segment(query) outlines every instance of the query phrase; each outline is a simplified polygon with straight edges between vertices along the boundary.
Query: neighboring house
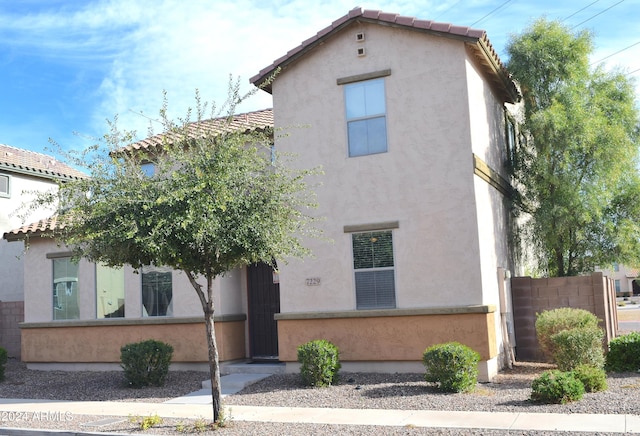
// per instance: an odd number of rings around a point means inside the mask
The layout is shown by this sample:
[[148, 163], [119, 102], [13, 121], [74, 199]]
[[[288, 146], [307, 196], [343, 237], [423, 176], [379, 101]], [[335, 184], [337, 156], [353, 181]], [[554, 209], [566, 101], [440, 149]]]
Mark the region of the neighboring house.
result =
[[[46, 217], [51, 214], [50, 210], [21, 211], [22, 206], [34, 198], [34, 192], [44, 192], [56, 188], [58, 182], [83, 177], [82, 173], [58, 161], [54, 157], [0, 144], [0, 233], [6, 232], [28, 222]], [[0, 345], [8, 350], [10, 356], [20, 357], [20, 334], [18, 323], [23, 321], [24, 281], [25, 264], [22, 254], [25, 248], [20, 244], [9, 244], [4, 238], [0, 243]], [[20, 219], [24, 212], [24, 219]]]
[[[389, 371], [422, 371], [421, 356], [428, 345], [455, 340], [469, 345], [481, 354], [480, 379], [489, 381], [510, 357], [514, 344], [509, 332], [513, 323], [508, 277], [515, 268], [509, 237], [511, 227], [509, 175], [504, 167], [512, 151], [514, 131], [509, 128], [510, 110], [519, 100], [519, 93], [483, 31], [356, 8], [261, 71], [251, 82], [258, 85], [280, 68], [273, 83], [264, 88], [273, 95], [275, 128], [287, 129], [287, 135], [275, 137], [275, 149], [299, 154], [297, 164], [306, 168], [322, 165], [325, 173], [316, 189], [325, 239], [306, 241], [314, 257], [279, 263], [279, 275], [262, 265], [235, 271], [216, 282], [217, 330], [221, 361], [243, 358], [277, 358], [296, 371], [296, 347], [309, 340], [324, 338], [338, 345], [344, 370]], [[81, 261], [78, 267], [71, 266], [67, 250], [44, 238], [33, 238], [26, 259], [32, 272], [27, 276], [25, 320], [22, 331], [24, 358], [31, 366], [56, 362], [85, 365], [118, 362], [119, 346], [131, 340], [153, 337], [173, 343], [176, 362], [207, 362], [207, 353], [199, 301], [183, 274], [161, 270], [116, 272]], [[56, 223], [43, 222], [4, 234], [6, 239], [16, 240], [45, 231]], [[269, 110], [238, 116], [238, 123], [265, 119]], [[132, 145], [132, 149], [148, 149], [158, 142], [153, 138]], [[114, 309], [108, 320], [101, 301], [102, 291]], [[64, 310], [63, 319], [57, 319], [58, 310]]]
[[615, 263], [611, 269], [606, 269], [596, 268], [596, 271], [602, 272], [604, 276], [606, 276], [614, 280], [615, 292], [617, 297], [626, 297], [640, 294], [640, 285], [636, 281], [640, 275], [638, 270], [621, 264]]

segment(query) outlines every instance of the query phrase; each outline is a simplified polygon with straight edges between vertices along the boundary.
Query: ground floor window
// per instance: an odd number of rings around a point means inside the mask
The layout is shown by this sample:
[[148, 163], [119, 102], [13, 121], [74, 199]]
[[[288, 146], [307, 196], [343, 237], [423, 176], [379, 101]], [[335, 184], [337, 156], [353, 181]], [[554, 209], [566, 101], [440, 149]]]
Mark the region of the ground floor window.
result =
[[148, 266], [142, 267], [142, 294], [143, 316], [147, 317], [158, 316], [172, 316], [172, 274], [171, 269], [162, 267]]
[[96, 293], [97, 319], [106, 318], [117, 318], [125, 316], [124, 272], [124, 268], [113, 268], [98, 264], [96, 266]]
[[355, 279], [356, 305], [357, 309], [373, 309], [396, 308], [395, 287], [395, 274], [392, 230], [381, 231], [352, 233], [353, 263]]
[[80, 319], [78, 291], [78, 263], [72, 261], [71, 257], [52, 258], [53, 266], [53, 320], [61, 320]]

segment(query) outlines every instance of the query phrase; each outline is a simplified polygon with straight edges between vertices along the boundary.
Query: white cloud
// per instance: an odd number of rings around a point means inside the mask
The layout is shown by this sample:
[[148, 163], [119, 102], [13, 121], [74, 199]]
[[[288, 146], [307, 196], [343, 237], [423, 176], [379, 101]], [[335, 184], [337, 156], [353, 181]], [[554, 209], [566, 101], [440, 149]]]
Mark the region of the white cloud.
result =
[[[146, 136], [149, 120], [133, 112], [142, 112], [149, 117], [156, 117], [162, 103], [162, 90], [167, 90], [171, 114], [183, 116], [187, 107], [194, 104], [194, 90], [199, 88], [203, 99], [221, 102], [225, 99], [229, 75], [239, 76], [246, 90], [250, 89], [249, 78], [354, 7], [352, 0], [326, 0], [314, 3], [303, 0], [246, 0], [224, 1], [198, 0], [95, 0], [77, 3], [58, 2], [56, 7], [41, 8], [38, 13], [9, 14], [0, 10], [0, 44], [78, 68], [78, 77], [89, 70], [101, 77], [93, 89], [82, 90], [92, 103], [87, 112], [91, 132], [84, 133], [99, 135], [106, 130], [105, 120], [118, 114], [120, 127], [138, 130], [139, 136]], [[481, 18], [501, 3], [490, 6], [482, 0], [452, 0], [442, 1], [392, 0], [360, 3], [364, 9], [377, 9], [462, 25], [468, 25]], [[550, 19], [565, 17], [576, 10], [575, 6], [527, 1], [511, 3], [476, 26], [487, 30], [492, 41], [502, 56], [504, 44], [510, 32], [521, 32], [532, 19], [548, 12]], [[619, 37], [609, 40], [603, 37], [611, 28], [600, 28], [605, 31], [596, 33], [597, 60], [621, 48]], [[270, 95], [260, 91], [242, 110], [262, 109], [271, 106]], [[628, 65], [638, 65], [627, 61], [630, 56], [640, 59], [640, 46], [621, 55]], [[584, 11], [587, 17], [594, 11]]]

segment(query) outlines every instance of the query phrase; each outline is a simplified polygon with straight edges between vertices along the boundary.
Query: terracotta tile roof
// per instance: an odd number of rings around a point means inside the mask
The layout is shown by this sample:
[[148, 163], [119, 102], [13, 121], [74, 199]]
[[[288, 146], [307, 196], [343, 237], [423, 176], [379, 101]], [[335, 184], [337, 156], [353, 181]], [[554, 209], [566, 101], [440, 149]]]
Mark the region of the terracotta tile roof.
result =
[[[497, 85], [502, 99], [507, 102], [513, 103], [519, 100], [520, 95], [516, 85], [507, 71], [490, 42], [484, 30], [461, 26], [457, 26], [447, 23], [443, 23], [374, 10], [365, 10], [358, 7], [353, 9], [346, 15], [340, 18], [279, 58], [250, 79], [250, 82], [258, 86], [264, 83], [277, 68], [285, 68], [303, 56], [307, 52], [323, 42], [333, 33], [337, 32], [355, 22], [366, 22], [411, 29], [429, 34], [459, 39], [470, 46], [483, 67], [488, 78]], [[267, 92], [272, 93], [271, 84], [264, 87]]]
[[32, 236], [38, 236], [44, 233], [52, 231], [58, 228], [64, 227], [58, 221], [57, 216], [55, 216], [49, 218], [40, 220], [40, 221], [23, 226], [19, 228], [8, 231], [3, 234], [3, 238], [9, 241], [16, 241], [24, 239], [27, 235]]
[[87, 177], [84, 173], [56, 160], [54, 157], [6, 145], [0, 144], [0, 171], [4, 170], [17, 173], [32, 174], [51, 179], [75, 179]]
[[[257, 111], [234, 115], [230, 120], [225, 117], [210, 119], [199, 122], [194, 122], [187, 125], [188, 133], [193, 137], [202, 134], [203, 131], [216, 134], [226, 131], [242, 130], [247, 131], [256, 129], [260, 130], [273, 127], [273, 112], [271, 108]], [[163, 133], [147, 138], [124, 147], [122, 151], [129, 152], [140, 150], [149, 150], [161, 146], [166, 138], [170, 142], [172, 137], [171, 133]]]

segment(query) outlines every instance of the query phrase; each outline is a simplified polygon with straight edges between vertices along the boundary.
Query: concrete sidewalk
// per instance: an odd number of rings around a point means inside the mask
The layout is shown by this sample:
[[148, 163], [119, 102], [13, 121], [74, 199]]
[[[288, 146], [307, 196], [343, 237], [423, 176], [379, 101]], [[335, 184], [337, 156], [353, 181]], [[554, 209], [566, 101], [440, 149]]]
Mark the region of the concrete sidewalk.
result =
[[[245, 421], [383, 426], [399, 426], [469, 429], [480, 428], [498, 430], [630, 433], [640, 433], [640, 416], [636, 415], [598, 414], [575, 414], [480, 412], [465, 412], [409, 410], [350, 409], [271, 407], [231, 406], [226, 408], [227, 416], [236, 421]], [[202, 418], [210, 419], [212, 415], [211, 404], [112, 402], [81, 402], [11, 399], [1, 399], [0, 410], [7, 413], [14, 412], [41, 413], [45, 411], [50, 415], [67, 416], [71, 415], [130, 416], [147, 416], [155, 414], [167, 418], [196, 419]]]
[[[609, 433], [640, 433], [640, 415], [598, 414], [509, 413], [505, 412], [467, 412], [423, 410], [340, 409], [324, 408], [234, 406], [226, 406], [226, 416], [237, 421], [384, 426], [461, 429], [480, 429], [526, 431], [551, 431]], [[158, 415], [164, 418], [191, 419], [212, 419], [212, 404], [210, 382], [205, 381], [201, 390], [161, 403], [87, 401], [87, 402], [17, 399], [0, 399], [0, 413], [8, 418], [17, 416], [16, 412], [26, 412], [26, 417], [37, 416], [42, 413], [55, 417], [72, 417], [76, 415], [89, 415], [122, 417]], [[223, 396], [238, 392], [248, 385], [271, 375], [267, 373], [242, 373], [223, 376], [221, 382]], [[0, 435], [7, 434], [17, 435], [28, 434], [54, 434], [57, 432], [39, 431], [24, 429], [26, 433], [14, 428], [3, 428], [0, 420]]]

